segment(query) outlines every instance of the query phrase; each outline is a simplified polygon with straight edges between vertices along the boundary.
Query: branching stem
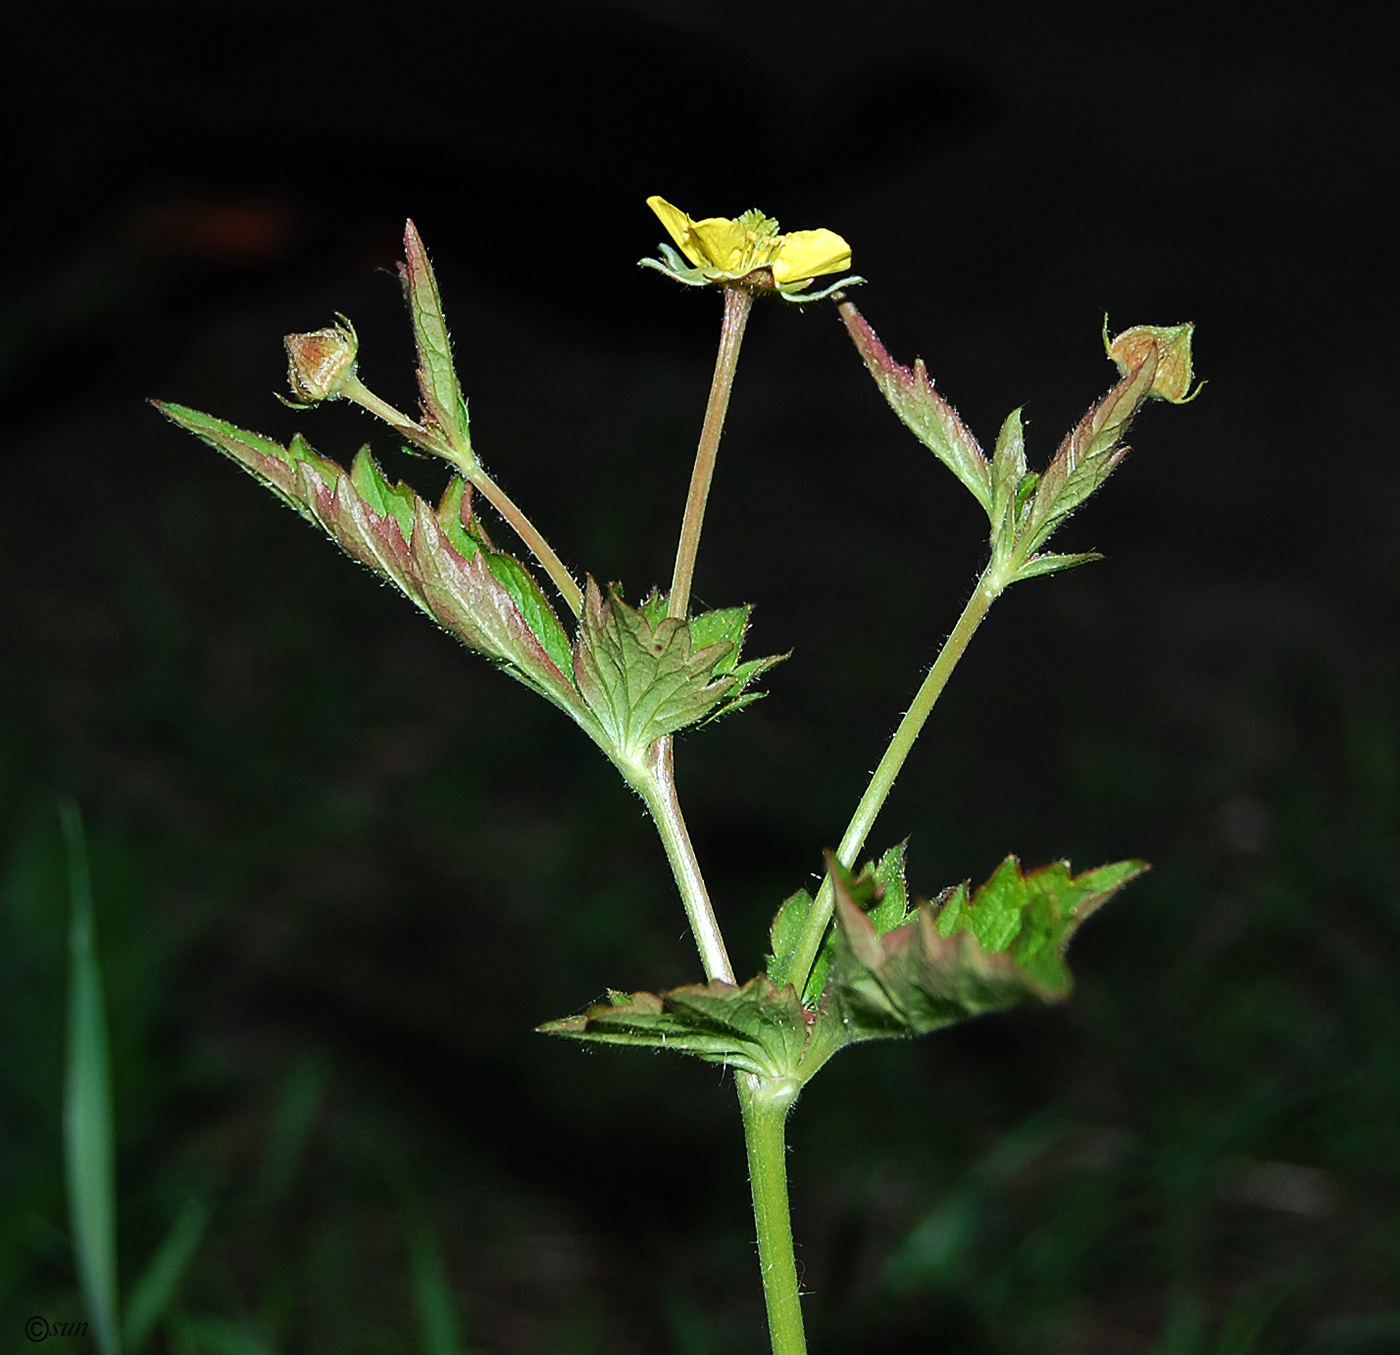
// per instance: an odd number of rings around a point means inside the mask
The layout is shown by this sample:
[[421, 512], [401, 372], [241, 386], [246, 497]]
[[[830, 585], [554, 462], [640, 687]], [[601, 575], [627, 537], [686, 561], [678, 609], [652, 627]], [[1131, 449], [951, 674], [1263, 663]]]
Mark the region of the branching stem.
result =
[[[1002, 563], [995, 560], [988, 565], [886, 749], [841, 839], [836, 855], [843, 866], [851, 868], [925, 722], [986, 613], [1009, 581]], [[833, 911], [834, 895], [829, 877], [823, 881], [795, 953], [788, 975], [801, 994], [823, 941]]]
[[487, 499], [535, 557], [576, 617], [581, 613], [583, 600], [580, 588], [551, 546], [522, 510], [490, 476], [474, 455], [465, 456], [445, 439], [390, 405], [365, 387], [356, 376], [343, 383], [339, 393], [381, 419], [414, 446], [453, 465], [471, 485]]

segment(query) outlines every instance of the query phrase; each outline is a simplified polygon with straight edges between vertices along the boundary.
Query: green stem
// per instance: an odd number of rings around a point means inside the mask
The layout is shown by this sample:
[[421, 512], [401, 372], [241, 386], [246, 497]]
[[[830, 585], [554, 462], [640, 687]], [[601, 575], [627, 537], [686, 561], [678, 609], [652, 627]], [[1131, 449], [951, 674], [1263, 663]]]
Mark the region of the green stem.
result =
[[744, 331], [754, 295], [742, 287], [725, 287], [724, 307], [719, 348], [691, 479], [677, 551], [668, 603], [668, 617], [685, 618], [688, 612], [692, 582], [705, 510]]
[[707, 978], [733, 984], [735, 980], [725, 944], [680, 807], [675, 787], [672, 737], [666, 736], [653, 743], [647, 770], [633, 780], [648, 806], [666, 851]]
[[806, 1355], [806, 1346], [791, 1227], [786, 1167], [785, 1118], [798, 1089], [794, 1079], [763, 1079], [751, 1074], [739, 1074], [738, 1083], [767, 1316], [773, 1355]]
[[[838, 847], [837, 856], [844, 867], [851, 868], [923, 726], [987, 611], [1009, 582], [1004, 564], [996, 560], [989, 563], [909, 708], [897, 728], [860, 801]], [[814, 964], [833, 911], [834, 893], [829, 877], [822, 884], [801, 937], [789, 972], [790, 980], [801, 993]]]
[[339, 394], [377, 416], [413, 445], [452, 464], [475, 489], [479, 490], [514, 531], [544, 569], [576, 617], [581, 613], [583, 600], [580, 588], [551, 546], [522, 510], [488, 474], [474, 455], [465, 456], [437, 434], [414, 421], [370, 391], [354, 376], [340, 387]]

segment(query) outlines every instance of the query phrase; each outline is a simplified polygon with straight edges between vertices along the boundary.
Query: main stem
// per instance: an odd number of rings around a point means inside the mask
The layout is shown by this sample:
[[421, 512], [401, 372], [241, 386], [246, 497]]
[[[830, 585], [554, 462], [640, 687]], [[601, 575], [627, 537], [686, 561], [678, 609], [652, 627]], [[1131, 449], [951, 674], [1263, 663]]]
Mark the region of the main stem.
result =
[[690, 484], [676, 557], [668, 603], [668, 616], [673, 618], [687, 617], [693, 577], [705, 510], [744, 331], [753, 300], [752, 293], [740, 287], [729, 286], [724, 289], [724, 308], [718, 353]]
[[[841, 840], [836, 854], [842, 865], [851, 868], [925, 722], [991, 604], [1006, 586], [1002, 565], [995, 560], [988, 565], [889, 744], [868, 785]], [[788, 972], [799, 993], [804, 988], [829, 924], [834, 904], [834, 891], [829, 876], [822, 884]]]
[[785, 1119], [797, 1090], [796, 1085], [785, 1080], [762, 1079], [746, 1072], [738, 1077], [738, 1091], [743, 1119], [761, 1271], [773, 1355], [807, 1355], [791, 1227], [786, 1167]]

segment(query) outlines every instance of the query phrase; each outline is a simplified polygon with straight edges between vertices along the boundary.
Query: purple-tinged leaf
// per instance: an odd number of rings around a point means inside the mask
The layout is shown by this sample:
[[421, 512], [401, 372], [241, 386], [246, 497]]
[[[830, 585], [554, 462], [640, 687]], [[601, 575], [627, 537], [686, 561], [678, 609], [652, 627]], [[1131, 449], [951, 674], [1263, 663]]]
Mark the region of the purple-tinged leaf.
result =
[[795, 1077], [811, 1032], [811, 1021], [791, 985], [777, 986], [761, 974], [740, 987], [718, 981], [681, 987], [662, 993], [612, 994], [610, 1003], [596, 1005], [581, 1015], [548, 1023], [537, 1028], [542, 1032], [585, 1042], [647, 1047], [683, 1053], [768, 1078]]
[[1149, 345], [1143, 352], [1140, 365], [1129, 371], [1110, 391], [1089, 410], [1062, 443], [1056, 455], [1040, 477], [1022, 536], [1025, 554], [1037, 551], [1064, 520], [1098, 489], [1128, 453], [1129, 448], [1120, 443], [1131, 420], [1151, 392], [1157, 365], [1156, 348]]
[[157, 405], [171, 419], [231, 457], [310, 520], [322, 527], [347, 553], [393, 583], [421, 609], [469, 647], [502, 665], [509, 673], [565, 710], [596, 740], [602, 731], [571, 681], [568, 639], [539, 587], [520, 563], [480, 545], [471, 526], [469, 491], [459, 481], [450, 486], [437, 513], [404, 484], [390, 486], [367, 452], [360, 453], [352, 473], [314, 452], [298, 435], [287, 449], [266, 438], [177, 405]]
[[409, 219], [404, 228], [405, 261], [399, 268], [412, 315], [418, 355], [418, 381], [424, 416], [458, 454], [472, 458], [467, 409], [452, 359], [451, 345], [437, 282], [425, 248], [413, 222]]
[[981, 447], [954, 410], [937, 392], [921, 359], [917, 359], [912, 370], [897, 363], [854, 305], [847, 300], [838, 307], [851, 337], [886, 400], [909, 429], [958, 477], [990, 515], [993, 507], [992, 470]]
[[833, 858], [829, 863], [835, 892], [837, 931], [834, 963], [823, 1005], [840, 1022], [847, 1042], [874, 1038], [917, 1035], [1025, 1000], [1056, 1001], [1068, 996], [1072, 983], [1062, 956], [1076, 928], [1121, 887], [1147, 868], [1141, 861], [1120, 862], [1074, 877], [1063, 861], [1024, 876], [1015, 857], [1009, 857], [971, 898], [965, 884], [948, 891], [931, 903], [921, 903], [911, 920], [882, 934], [857, 897], [856, 883]]

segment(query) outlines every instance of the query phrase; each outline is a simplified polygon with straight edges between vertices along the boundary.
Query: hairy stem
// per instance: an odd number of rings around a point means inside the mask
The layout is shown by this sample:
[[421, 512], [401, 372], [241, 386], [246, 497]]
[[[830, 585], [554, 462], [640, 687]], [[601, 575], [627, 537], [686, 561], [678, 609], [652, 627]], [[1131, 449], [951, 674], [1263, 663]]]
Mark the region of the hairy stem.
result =
[[771, 1344], [773, 1355], [805, 1355], [806, 1346], [792, 1235], [786, 1169], [785, 1118], [798, 1089], [795, 1080], [763, 1079], [747, 1073], [738, 1076], [738, 1092], [742, 1111], [760, 1263]]
[[[1003, 565], [995, 560], [988, 565], [889, 744], [860, 801], [838, 847], [837, 856], [844, 867], [851, 868], [902, 767], [935, 704], [989, 608], [1008, 583]], [[797, 947], [789, 973], [791, 982], [802, 992], [823, 940], [834, 908], [834, 891], [829, 877], [822, 884]]]
[[646, 802], [661, 838], [678, 887], [707, 979], [718, 979], [733, 985], [735, 980], [725, 944], [679, 804], [674, 779], [672, 737], [666, 736], [653, 743], [646, 773], [632, 781]]
[[688, 612], [692, 582], [705, 510], [744, 331], [753, 300], [752, 292], [739, 287], [725, 287], [724, 307], [719, 348], [690, 484], [676, 557], [668, 603], [668, 617], [685, 618]]
[[535, 557], [576, 617], [581, 613], [583, 600], [580, 588], [548, 542], [520, 508], [488, 474], [474, 455], [465, 456], [435, 432], [414, 421], [370, 391], [353, 376], [341, 389], [341, 394], [387, 423], [412, 445], [453, 465], [471, 485], [487, 499]]

